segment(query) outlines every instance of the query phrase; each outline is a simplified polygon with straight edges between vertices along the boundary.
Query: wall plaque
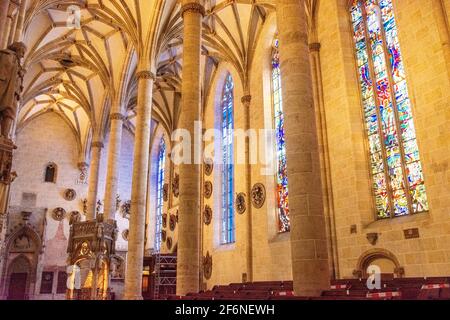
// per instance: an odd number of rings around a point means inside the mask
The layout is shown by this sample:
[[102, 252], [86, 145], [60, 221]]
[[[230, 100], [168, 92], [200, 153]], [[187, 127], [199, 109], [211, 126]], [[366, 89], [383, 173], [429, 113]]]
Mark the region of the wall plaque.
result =
[[413, 239], [420, 238], [419, 229], [417, 228], [411, 228], [413, 229], [408, 229], [404, 230], [404, 235], [405, 239]]

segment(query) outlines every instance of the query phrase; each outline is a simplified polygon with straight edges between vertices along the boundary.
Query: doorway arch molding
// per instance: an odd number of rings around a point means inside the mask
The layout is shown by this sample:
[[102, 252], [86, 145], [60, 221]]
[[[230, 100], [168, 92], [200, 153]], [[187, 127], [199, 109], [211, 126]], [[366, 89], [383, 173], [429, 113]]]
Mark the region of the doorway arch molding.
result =
[[394, 274], [399, 278], [404, 277], [405, 272], [398, 259], [391, 251], [385, 249], [379, 248], [375, 248], [367, 251], [362, 254], [358, 260], [354, 274], [355, 276], [360, 278], [367, 275], [366, 274], [367, 269], [370, 265], [370, 263], [378, 259], [386, 259], [392, 262], [395, 266]]

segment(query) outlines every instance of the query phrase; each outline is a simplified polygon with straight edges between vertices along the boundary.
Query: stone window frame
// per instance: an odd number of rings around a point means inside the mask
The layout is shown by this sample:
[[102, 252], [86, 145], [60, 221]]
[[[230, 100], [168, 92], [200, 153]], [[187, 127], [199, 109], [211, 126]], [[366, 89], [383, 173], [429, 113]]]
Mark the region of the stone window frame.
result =
[[[279, 34], [275, 33], [270, 53], [270, 59], [269, 64], [270, 68], [270, 103], [272, 119], [272, 125], [271, 129], [276, 131], [276, 121], [274, 96], [273, 79], [273, 59], [275, 52], [280, 49], [275, 48], [275, 40], [278, 40], [278, 35]], [[279, 207], [279, 203], [277, 200], [277, 191], [275, 190], [275, 201], [274, 205], [275, 209], [275, 219], [276, 223], [275, 225], [276, 231], [275, 229], [276, 234], [281, 235], [290, 233], [290, 222], [289, 225], [289, 229], [285, 231], [280, 231], [279, 225], [280, 223], [280, 219], [278, 213]], [[273, 178], [275, 188], [277, 188], [278, 184], [278, 158], [275, 163], [277, 165], [276, 172]], [[276, 151], [278, 142], [276, 137], [274, 137], [273, 152], [276, 157]], [[281, 66], [280, 68], [280, 79], [281, 77]], [[280, 95], [282, 92], [282, 88], [280, 88]], [[281, 104], [283, 101], [281, 96], [281, 98]], [[289, 216], [289, 214], [286, 215]]]
[[[44, 183], [52, 183], [56, 184], [57, 182], [58, 173], [58, 169], [59, 169], [57, 164], [53, 162], [50, 162], [46, 164], [44, 171]], [[47, 179], [47, 171], [52, 167], [54, 168], [54, 172], [52, 181], [48, 180]]]
[[[408, 203], [409, 214], [396, 216], [392, 208], [389, 217], [385, 218], [380, 217], [376, 209], [376, 198], [373, 189], [374, 176], [372, 173], [372, 169], [370, 157], [370, 152], [369, 137], [366, 129], [366, 125], [364, 117], [364, 110], [362, 92], [359, 72], [357, 62], [357, 51], [355, 47], [353, 24], [352, 16], [350, 10], [355, 0], [346, 0], [346, 4], [345, 9], [347, 13], [347, 18], [350, 37], [351, 49], [353, 53], [355, 74], [357, 81], [358, 94], [360, 102], [361, 118], [361, 122], [364, 129], [364, 143], [367, 154], [367, 171], [371, 184], [371, 197], [374, 210], [373, 217], [375, 221], [391, 220], [396, 218], [409, 217], [424, 213], [428, 213], [430, 209], [419, 212], [414, 212], [410, 192], [410, 186], [408, 181], [405, 185], [406, 195]], [[389, 53], [385, 51], [386, 63], [386, 67], [390, 87], [392, 103], [395, 110], [394, 118], [397, 128], [400, 126], [400, 121], [397, 115], [397, 103], [393, 89], [395, 83], [392, 79], [392, 68], [389, 62]], [[408, 179], [407, 175], [405, 158], [404, 157], [404, 143], [401, 137], [401, 131], [398, 130], [399, 137], [400, 142], [399, 147], [401, 155], [401, 166], [405, 173], [404, 174], [406, 180]], [[374, 81], [374, 70], [372, 53], [372, 49], [368, 50], [369, 57], [370, 79]], [[410, 81], [408, 79], [407, 64], [404, 58], [402, 60], [406, 75], [406, 85], [409, 93], [413, 92], [410, 87]], [[385, 157], [386, 148], [383, 144], [384, 139], [381, 137], [383, 160], [384, 165], [387, 166], [387, 161]], [[394, 17], [396, 24], [397, 32], [399, 28], [398, 23], [398, 15], [395, 14], [396, 12], [394, 1], [391, 0], [394, 12]], [[391, 207], [393, 204], [393, 193], [390, 186], [388, 186], [388, 197]], [[414, 125], [416, 124], [414, 113], [415, 104], [411, 102], [411, 112]], [[383, 26], [382, 34], [384, 47], [387, 48], [385, 31]], [[374, 93], [375, 102], [378, 104], [378, 96], [375, 88]], [[416, 135], [416, 142], [420, 154], [419, 140]], [[390, 185], [390, 179], [386, 178], [386, 184]], [[422, 157], [418, 162], [421, 163], [423, 171]], [[376, 115], [380, 116], [378, 110]], [[385, 172], [385, 177], [389, 174]], [[361, 2], [365, 0], [357, 0]], [[428, 205], [429, 207], [429, 198]]]

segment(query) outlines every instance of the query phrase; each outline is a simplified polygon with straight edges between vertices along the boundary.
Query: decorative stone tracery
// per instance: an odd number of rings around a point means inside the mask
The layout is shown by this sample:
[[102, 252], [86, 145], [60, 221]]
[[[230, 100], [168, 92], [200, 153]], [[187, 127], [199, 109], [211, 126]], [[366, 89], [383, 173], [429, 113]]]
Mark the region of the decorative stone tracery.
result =
[[[112, 261], [115, 254], [115, 245], [118, 231], [116, 221], [111, 221], [105, 222], [100, 219], [75, 223], [71, 225], [67, 252], [69, 255], [69, 266], [72, 270], [73, 278], [68, 280], [68, 284], [81, 276], [81, 286], [73, 285], [69, 286], [67, 293], [67, 298], [74, 300], [105, 300], [110, 299], [109, 280], [109, 274]], [[77, 271], [80, 274], [76, 275]]]

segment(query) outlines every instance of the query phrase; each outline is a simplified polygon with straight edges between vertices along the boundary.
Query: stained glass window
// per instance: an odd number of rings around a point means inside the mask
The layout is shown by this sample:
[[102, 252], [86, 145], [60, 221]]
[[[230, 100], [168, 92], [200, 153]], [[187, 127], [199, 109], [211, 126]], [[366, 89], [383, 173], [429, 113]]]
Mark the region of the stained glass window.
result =
[[157, 163], [157, 175], [156, 206], [156, 217], [155, 222], [156, 220], [155, 233], [155, 238], [154, 251], [159, 252], [161, 248], [161, 236], [162, 226], [163, 204], [163, 192], [164, 186], [165, 164], [165, 142], [162, 138], [160, 142]]
[[351, 13], [357, 60], [363, 103], [363, 109], [369, 142], [371, 169], [377, 214], [380, 219], [394, 217], [423, 212], [428, 210], [428, 204], [412, 115], [411, 106], [403, 61], [401, 53], [392, 0], [354, 0], [350, 9]]
[[233, 198], [233, 126], [234, 128], [233, 111], [234, 100], [233, 93], [234, 85], [233, 80], [230, 74], [228, 74], [224, 85], [221, 104], [222, 128], [222, 205], [221, 234], [222, 238], [221, 240], [222, 244], [235, 243], [235, 237], [234, 233], [235, 229], [234, 221]]
[[272, 95], [274, 114], [274, 123], [276, 138], [276, 149], [277, 171], [276, 182], [277, 194], [277, 210], [278, 232], [282, 233], [290, 231], [290, 228], [288, 194], [288, 183], [286, 157], [285, 133], [284, 128], [284, 117], [282, 101], [281, 84], [281, 73], [279, 57], [278, 39], [275, 39], [273, 47], [272, 64]]

